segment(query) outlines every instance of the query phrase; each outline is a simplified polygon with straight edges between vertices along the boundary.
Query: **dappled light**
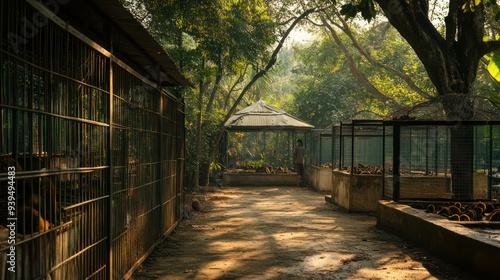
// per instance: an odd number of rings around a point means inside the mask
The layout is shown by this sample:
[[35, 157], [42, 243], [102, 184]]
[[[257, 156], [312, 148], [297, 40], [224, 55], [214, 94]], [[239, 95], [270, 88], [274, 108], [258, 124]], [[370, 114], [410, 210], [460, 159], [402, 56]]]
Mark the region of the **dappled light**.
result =
[[[182, 221], [177, 232], [170, 237], [156, 249], [135, 275], [134, 279], [147, 279], [153, 275], [161, 279], [175, 279], [180, 276], [186, 279], [368, 279], [383, 279], [389, 276], [395, 279], [439, 279], [440, 275], [456, 268], [439, 260], [420, 250], [414, 248], [403, 240], [376, 228], [376, 216], [359, 213], [348, 213], [333, 204], [325, 202], [324, 195], [308, 188], [286, 187], [225, 187], [212, 193], [206, 193], [205, 210], [195, 214], [190, 219]], [[437, 271], [433, 268], [438, 265], [443, 270]], [[459, 270], [462, 275], [469, 275]]]

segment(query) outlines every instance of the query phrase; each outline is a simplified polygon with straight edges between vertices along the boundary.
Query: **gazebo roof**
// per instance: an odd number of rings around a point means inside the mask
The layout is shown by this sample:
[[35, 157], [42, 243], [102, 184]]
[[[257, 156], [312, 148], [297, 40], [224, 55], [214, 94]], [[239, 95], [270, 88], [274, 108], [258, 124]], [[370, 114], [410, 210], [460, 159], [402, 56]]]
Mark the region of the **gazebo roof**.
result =
[[273, 129], [305, 130], [309, 130], [314, 128], [314, 126], [303, 121], [289, 114], [285, 111], [272, 106], [261, 100], [248, 107], [237, 112], [226, 121], [225, 126], [227, 130], [250, 130]]

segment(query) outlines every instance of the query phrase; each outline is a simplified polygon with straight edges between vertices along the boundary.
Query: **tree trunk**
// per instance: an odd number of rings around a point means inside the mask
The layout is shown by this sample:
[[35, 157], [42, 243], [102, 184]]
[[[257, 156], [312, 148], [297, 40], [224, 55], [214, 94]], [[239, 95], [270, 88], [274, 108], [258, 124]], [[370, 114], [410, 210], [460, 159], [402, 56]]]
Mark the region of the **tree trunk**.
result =
[[468, 200], [473, 199], [473, 175], [474, 171], [473, 167], [474, 149], [474, 127], [469, 125], [465, 125], [461, 122], [473, 119], [473, 100], [466, 94], [460, 94], [458, 95], [449, 95], [441, 101], [444, 107], [447, 115], [447, 119], [456, 124], [450, 128], [450, 143], [451, 141], [450, 153], [453, 199], [462, 200]]
[[[200, 168], [200, 164], [202, 160], [202, 142], [203, 144], [202, 137], [202, 114], [203, 96], [206, 91], [208, 84], [204, 82], [202, 78], [199, 83], [199, 95], [198, 106], [197, 123], [197, 127], [196, 144], [197, 142], [196, 151], [197, 151], [196, 155], [196, 159], [195, 174], [194, 176], [195, 184], [194, 186], [196, 190], [199, 186]], [[205, 67], [205, 61], [203, 61], [203, 67]]]
[[452, 127], [451, 132], [451, 154], [450, 158], [451, 162], [451, 168], [453, 199], [464, 200], [468, 200], [473, 199], [473, 148], [474, 144], [473, 133], [473, 126], [468, 126], [462, 125]]
[[204, 186], [208, 186], [209, 180], [210, 165], [208, 162], [205, 162], [201, 163], [199, 172], [200, 172], [199, 182], [199, 186], [206, 187]]

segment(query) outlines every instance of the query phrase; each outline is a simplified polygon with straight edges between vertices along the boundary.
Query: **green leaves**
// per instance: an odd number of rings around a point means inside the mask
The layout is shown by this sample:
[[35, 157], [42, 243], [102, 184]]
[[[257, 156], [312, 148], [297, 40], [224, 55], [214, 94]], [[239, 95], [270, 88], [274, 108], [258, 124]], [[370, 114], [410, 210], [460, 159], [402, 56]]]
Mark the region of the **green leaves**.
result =
[[376, 16], [376, 12], [374, 6], [374, 4], [372, 0], [361, 0], [361, 2], [357, 3], [349, 3], [341, 6], [341, 8], [340, 13], [346, 17], [346, 19], [350, 18], [354, 18], [359, 12], [363, 18], [369, 22]]
[[357, 5], [351, 4], [353, 3], [349, 3], [342, 6], [341, 7], [340, 14], [344, 15], [347, 18], [352, 18], [356, 16], [359, 11]]
[[490, 74], [496, 81], [500, 82], [500, 52], [496, 52], [492, 57], [487, 67], [487, 69]]

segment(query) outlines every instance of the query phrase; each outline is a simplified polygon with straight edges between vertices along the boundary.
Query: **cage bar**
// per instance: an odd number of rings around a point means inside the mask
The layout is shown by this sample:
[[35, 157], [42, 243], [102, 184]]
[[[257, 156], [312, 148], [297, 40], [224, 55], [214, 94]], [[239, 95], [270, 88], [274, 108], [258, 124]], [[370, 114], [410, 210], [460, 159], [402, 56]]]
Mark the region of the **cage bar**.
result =
[[[16, 209], [17, 224], [15, 240], [17, 272], [14, 276], [1, 265], [0, 279], [110, 279], [127, 277], [161, 239], [173, 229], [182, 216], [184, 198], [183, 194], [184, 152], [184, 103], [171, 94], [151, 74], [132, 62], [127, 47], [137, 45], [100, 10], [84, 1], [68, 1], [58, 7], [58, 14], [54, 14], [39, 2], [6, 0], [0, 3], [0, 82], [0, 228], [4, 233], [8, 216], [8, 169], [16, 166]], [[45, 19], [30, 36], [21, 41], [11, 41], [22, 36], [22, 19]], [[0, 240], [0, 261], [5, 264], [10, 245], [4, 240]], [[89, 18], [80, 18], [76, 11], [80, 11]], [[130, 21], [140, 26], [130, 15]], [[112, 37], [121, 39], [112, 43]], [[139, 57], [143, 50], [136, 50]]]

